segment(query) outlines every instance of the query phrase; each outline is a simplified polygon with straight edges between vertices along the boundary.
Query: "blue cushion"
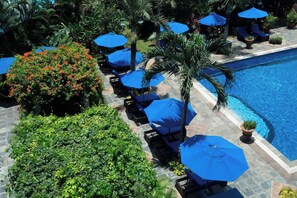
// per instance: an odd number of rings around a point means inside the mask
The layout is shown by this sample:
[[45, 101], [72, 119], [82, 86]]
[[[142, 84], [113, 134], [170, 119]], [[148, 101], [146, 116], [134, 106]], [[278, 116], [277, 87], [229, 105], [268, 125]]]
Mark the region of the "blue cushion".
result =
[[130, 96], [137, 102], [140, 103], [147, 102], [160, 99], [160, 96], [155, 93], [151, 93], [139, 95], [135, 95], [132, 91], [129, 91]]
[[233, 198], [244, 198], [244, 197], [236, 188], [232, 188], [232, 189], [225, 191], [224, 191], [220, 193], [209, 196], [207, 197], [212, 198], [230, 198], [228, 197]]
[[269, 35], [259, 30], [258, 24], [252, 24], [252, 31], [258, 35], [262, 37], [268, 37]]
[[171, 137], [167, 136], [162, 136], [162, 138], [167, 146], [168, 146], [177, 154], [178, 154], [180, 143], [181, 145], [181, 140], [170, 141], [169, 138]]
[[155, 131], [161, 135], [167, 135], [171, 134], [178, 133], [181, 131], [181, 127], [180, 126], [176, 127], [168, 127], [160, 126], [162, 125], [157, 126], [153, 123], [150, 123], [150, 125]]

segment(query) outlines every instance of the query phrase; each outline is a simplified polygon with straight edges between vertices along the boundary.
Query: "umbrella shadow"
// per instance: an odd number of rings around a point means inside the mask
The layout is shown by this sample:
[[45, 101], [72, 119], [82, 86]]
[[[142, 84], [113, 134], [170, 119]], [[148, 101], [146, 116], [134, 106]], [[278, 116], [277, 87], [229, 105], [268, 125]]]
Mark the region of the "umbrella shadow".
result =
[[203, 135], [196, 135], [186, 140], [183, 144], [183, 146], [187, 146], [190, 147], [196, 144], [197, 142], [201, 142], [205, 141], [205, 140], [207, 136]]

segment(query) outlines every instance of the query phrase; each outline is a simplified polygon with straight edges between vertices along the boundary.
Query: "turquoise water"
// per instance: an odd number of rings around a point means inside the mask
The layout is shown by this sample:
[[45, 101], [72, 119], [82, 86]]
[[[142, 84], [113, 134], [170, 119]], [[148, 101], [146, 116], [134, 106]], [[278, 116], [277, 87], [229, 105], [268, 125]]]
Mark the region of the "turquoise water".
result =
[[[232, 88], [226, 88], [229, 95], [229, 102], [228, 106], [238, 114], [241, 118], [243, 120], [249, 119], [256, 120], [258, 124], [256, 130], [284, 155], [290, 160], [297, 160], [297, 129], [295, 127], [297, 112], [297, 56], [287, 59], [249, 68], [235, 71], [235, 81], [232, 85]], [[214, 91], [210, 84], [202, 80], [201, 83], [212, 92]], [[223, 76], [217, 75], [216, 77], [220, 82], [224, 82], [225, 80]], [[261, 62], [261, 58], [256, 61]]]

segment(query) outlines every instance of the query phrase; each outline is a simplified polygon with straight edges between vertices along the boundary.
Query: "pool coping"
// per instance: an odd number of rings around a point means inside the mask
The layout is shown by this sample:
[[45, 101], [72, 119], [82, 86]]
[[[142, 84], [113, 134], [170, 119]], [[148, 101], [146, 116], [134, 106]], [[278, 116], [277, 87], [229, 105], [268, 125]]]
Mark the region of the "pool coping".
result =
[[[254, 133], [254, 143], [257, 145], [251, 144], [249, 145], [255, 150], [260, 148], [266, 153], [262, 156], [266, 162], [270, 164], [279, 174], [288, 179], [288, 175], [286, 173], [290, 175], [295, 174], [297, 175], [297, 160], [290, 161], [272, 145], [265, 139], [257, 133]], [[247, 56], [239, 56], [235, 58], [217, 61], [217, 62], [222, 63], [226, 63], [245, 59], [254, 57], [268, 54], [297, 48], [297, 44], [281, 48], [274, 49], [265, 51], [257, 52]], [[216, 99], [214, 95], [202, 85], [198, 81], [194, 81], [194, 88], [198, 90], [208, 101], [214, 105], [216, 104]], [[243, 122], [235, 112], [228, 108], [223, 108], [221, 111], [229, 120], [239, 128], [241, 123]], [[286, 171], [287, 172], [280, 171], [279, 166]], [[268, 155], [270, 158], [265, 157], [265, 154]], [[274, 161], [278, 164], [274, 164], [273, 162]]]

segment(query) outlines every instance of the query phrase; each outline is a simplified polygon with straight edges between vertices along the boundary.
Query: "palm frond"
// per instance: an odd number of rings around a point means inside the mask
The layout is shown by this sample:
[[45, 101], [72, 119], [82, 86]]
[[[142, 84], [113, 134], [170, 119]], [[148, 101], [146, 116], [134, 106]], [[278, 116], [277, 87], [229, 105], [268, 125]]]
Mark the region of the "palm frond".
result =
[[205, 74], [200, 75], [204, 78], [209, 82], [210, 82], [215, 89], [217, 94], [217, 102], [213, 109], [215, 111], [219, 111], [221, 107], [225, 107], [228, 103], [228, 98], [224, 88], [217, 80], [209, 75]]

